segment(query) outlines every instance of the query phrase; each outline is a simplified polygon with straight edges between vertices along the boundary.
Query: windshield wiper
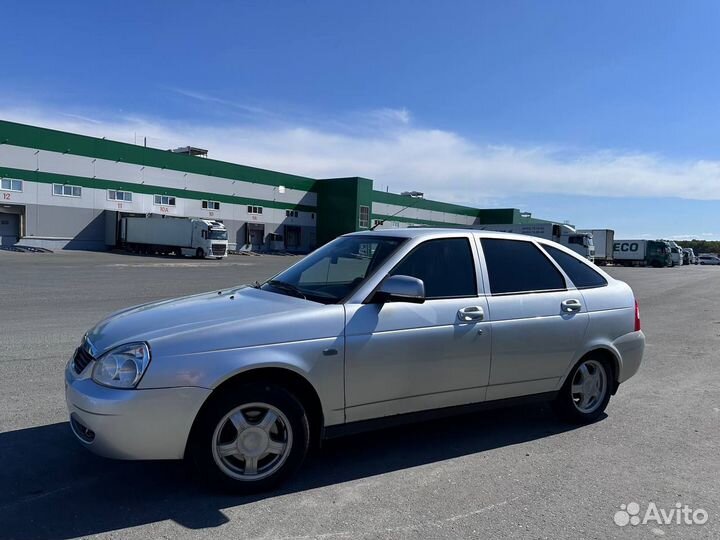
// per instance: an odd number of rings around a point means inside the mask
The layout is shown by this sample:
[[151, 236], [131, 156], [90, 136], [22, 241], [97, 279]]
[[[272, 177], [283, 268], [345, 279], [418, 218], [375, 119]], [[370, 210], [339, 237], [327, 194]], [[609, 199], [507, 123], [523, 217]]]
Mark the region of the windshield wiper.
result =
[[278, 289], [287, 291], [292, 293], [307, 300], [307, 296], [296, 286], [289, 283], [277, 280], [270, 280], [266, 283]]

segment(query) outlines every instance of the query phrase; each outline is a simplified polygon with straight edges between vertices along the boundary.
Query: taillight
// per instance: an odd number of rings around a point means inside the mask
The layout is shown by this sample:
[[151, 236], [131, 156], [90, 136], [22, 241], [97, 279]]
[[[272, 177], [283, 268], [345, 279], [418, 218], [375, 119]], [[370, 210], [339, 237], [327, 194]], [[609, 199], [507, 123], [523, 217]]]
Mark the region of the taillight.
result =
[[635, 300], [635, 313], [634, 330], [636, 331], [640, 331], [641, 329], [641, 322], [640, 315], [639, 304], [637, 300]]

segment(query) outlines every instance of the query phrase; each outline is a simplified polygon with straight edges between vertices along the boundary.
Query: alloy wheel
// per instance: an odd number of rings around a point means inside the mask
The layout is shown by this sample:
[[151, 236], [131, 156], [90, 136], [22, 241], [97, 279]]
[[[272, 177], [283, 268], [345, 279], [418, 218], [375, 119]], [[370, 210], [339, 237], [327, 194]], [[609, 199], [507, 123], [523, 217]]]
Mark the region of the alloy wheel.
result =
[[285, 414], [277, 408], [269, 404], [257, 402], [242, 405], [233, 409], [220, 420], [215, 429], [212, 440], [212, 454], [216, 464], [224, 473], [232, 478], [243, 481], [258, 481], [275, 473], [284, 463], [291, 451], [293, 440], [292, 428]]
[[571, 387], [572, 400], [578, 411], [582, 413], [587, 414], [594, 412], [602, 403], [608, 387], [607, 376], [604, 366], [596, 360], [589, 359], [583, 362], [577, 369], [574, 375]]

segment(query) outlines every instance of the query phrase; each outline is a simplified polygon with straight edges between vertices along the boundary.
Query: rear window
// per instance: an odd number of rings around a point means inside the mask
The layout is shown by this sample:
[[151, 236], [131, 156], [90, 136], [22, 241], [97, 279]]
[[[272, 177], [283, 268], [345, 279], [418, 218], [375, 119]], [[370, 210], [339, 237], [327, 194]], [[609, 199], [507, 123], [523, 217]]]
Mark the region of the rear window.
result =
[[542, 244], [542, 246], [548, 253], [559, 265], [578, 289], [601, 287], [607, 285], [607, 280], [589, 265], [566, 253], [554, 247]]
[[492, 295], [555, 290], [562, 290], [566, 288], [565, 281], [562, 275], [542, 251], [530, 242], [518, 240], [490, 239], [486, 238], [481, 240], [489, 278]]

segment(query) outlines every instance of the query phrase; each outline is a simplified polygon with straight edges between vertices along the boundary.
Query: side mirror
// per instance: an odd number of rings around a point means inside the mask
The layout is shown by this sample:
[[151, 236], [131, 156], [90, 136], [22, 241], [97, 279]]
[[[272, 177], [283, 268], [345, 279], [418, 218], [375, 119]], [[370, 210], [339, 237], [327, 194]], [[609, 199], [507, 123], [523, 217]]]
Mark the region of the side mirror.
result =
[[425, 299], [425, 292], [423, 280], [409, 276], [401, 275], [394, 275], [386, 278], [372, 297], [372, 303], [404, 302], [415, 303], [424, 303]]

